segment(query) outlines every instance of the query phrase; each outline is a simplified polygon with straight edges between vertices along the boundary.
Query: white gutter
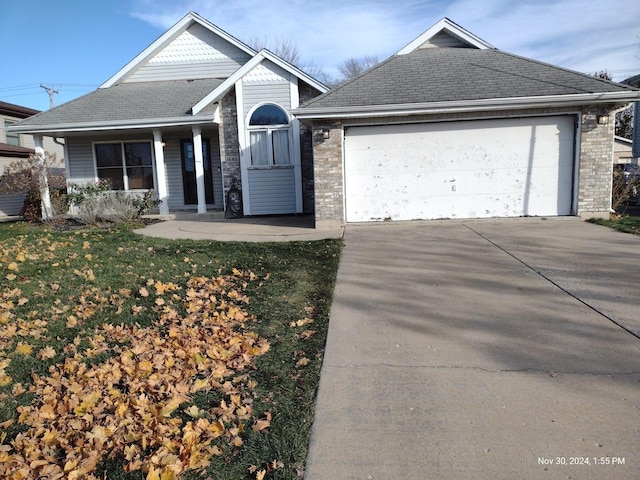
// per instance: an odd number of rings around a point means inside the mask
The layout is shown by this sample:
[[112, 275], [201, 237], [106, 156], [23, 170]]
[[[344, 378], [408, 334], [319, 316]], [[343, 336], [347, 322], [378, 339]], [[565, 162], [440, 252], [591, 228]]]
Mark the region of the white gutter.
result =
[[11, 131], [22, 133], [66, 133], [77, 132], [100, 131], [119, 129], [131, 129], [158, 128], [176, 126], [187, 126], [212, 123], [215, 123], [215, 114], [205, 115], [194, 117], [181, 117], [150, 119], [108, 121], [42, 125], [28, 125], [22, 126], [18, 125], [10, 127]]
[[291, 111], [298, 119], [343, 118], [363, 118], [377, 115], [394, 116], [445, 113], [451, 113], [513, 109], [537, 108], [625, 102], [629, 103], [640, 98], [640, 91], [627, 91], [623, 92], [613, 92], [581, 94], [526, 97], [516, 97], [492, 99], [470, 100], [401, 104], [336, 107], [307, 107]]

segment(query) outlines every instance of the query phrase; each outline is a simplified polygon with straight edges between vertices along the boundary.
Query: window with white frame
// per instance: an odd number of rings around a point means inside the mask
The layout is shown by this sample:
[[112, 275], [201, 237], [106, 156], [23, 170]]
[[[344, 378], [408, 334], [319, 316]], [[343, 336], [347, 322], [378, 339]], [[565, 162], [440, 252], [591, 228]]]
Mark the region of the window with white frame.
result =
[[153, 177], [153, 164], [151, 146], [150, 142], [115, 142], [111, 143], [99, 143], [95, 144], [96, 169], [98, 178], [109, 182], [112, 190], [133, 190], [150, 189], [154, 188]]
[[[19, 146], [21, 146], [20, 135], [19, 133], [15, 132], [8, 132], [7, 130], [6, 135], [6, 143], [10, 145]], [[4, 124], [5, 128], [13, 125], [18, 123], [14, 121], [4, 120]]]
[[268, 104], [259, 107], [252, 113], [249, 123], [251, 166], [258, 167], [265, 167], [291, 164], [290, 140], [290, 128], [289, 119], [285, 111], [276, 105]]

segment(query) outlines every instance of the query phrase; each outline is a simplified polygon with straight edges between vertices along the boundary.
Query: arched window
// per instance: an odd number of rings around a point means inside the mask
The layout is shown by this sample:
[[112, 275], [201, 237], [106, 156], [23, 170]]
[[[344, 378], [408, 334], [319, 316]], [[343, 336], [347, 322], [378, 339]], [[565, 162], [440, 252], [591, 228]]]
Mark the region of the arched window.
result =
[[251, 158], [251, 166], [260, 166], [265, 167], [277, 165], [290, 165], [291, 161], [290, 144], [289, 140], [290, 136], [290, 128], [288, 116], [284, 110], [278, 106], [273, 104], [266, 104], [257, 108], [252, 114], [249, 121], [250, 148]]

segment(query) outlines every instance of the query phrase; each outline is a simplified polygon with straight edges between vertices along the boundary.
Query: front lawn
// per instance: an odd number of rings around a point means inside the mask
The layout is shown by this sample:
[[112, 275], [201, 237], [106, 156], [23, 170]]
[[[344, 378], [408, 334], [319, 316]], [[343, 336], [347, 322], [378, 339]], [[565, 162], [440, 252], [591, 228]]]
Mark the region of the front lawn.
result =
[[17, 479], [147, 479], [198, 478], [225, 479], [291, 479], [302, 478], [328, 322], [329, 310], [342, 242], [334, 241], [257, 244], [159, 240], [135, 235], [128, 228], [86, 229], [64, 232], [19, 223], [0, 225], [0, 447], [0, 478]]

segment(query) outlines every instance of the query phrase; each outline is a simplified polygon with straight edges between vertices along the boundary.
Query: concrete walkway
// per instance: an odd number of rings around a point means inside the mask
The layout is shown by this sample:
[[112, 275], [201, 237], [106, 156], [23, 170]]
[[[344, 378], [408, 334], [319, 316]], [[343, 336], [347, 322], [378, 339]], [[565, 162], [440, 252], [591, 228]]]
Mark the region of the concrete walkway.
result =
[[314, 219], [312, 215], [291, 215], [287, 216], [250, 217], [231, 220], [220, 218], [209, 218], [205, 221], [189, 220], [171, 220], [150, 225], [135, 232], [148, 236], [175, 239], [188, 239], [222, 241], [262, 242], [307, 241], [335, 238], [341, 238], [343, 234], [343, 228], [323, 229], [314, 229]]
[[630, 332], [640, 332], [640, 238], [570, 218], [403, 223], [348, 226], [333, 304], [305, 480], [385, 480], [610, 479], [633, 480], [640, 478], [640, 340]]

